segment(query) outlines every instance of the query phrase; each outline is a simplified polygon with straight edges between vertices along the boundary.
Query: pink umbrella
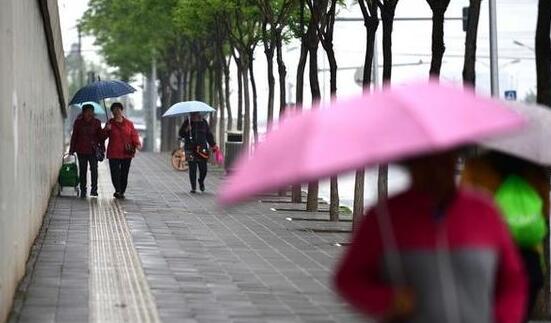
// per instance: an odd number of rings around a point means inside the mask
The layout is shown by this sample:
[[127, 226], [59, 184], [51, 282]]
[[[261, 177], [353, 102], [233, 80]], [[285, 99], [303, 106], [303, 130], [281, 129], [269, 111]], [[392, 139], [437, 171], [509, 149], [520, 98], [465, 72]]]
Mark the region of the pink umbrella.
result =
[[516, 129], [524, 125], [524, 119], [497, 100], [476, 96], [472, 90], [465, 90], [430, 82], [425, 82], [391, 89], [352, 99], [335, 102], [328, 108], [322, 108], [287, 118], [278, 127], [266, 136], [266, 140], [257, 146], [252, 157], [241, 156], [236, 165], [235, 171], [223, 184], [218, 196], [220, 204], [231, 204], [243, 201], [257, 194], [272, 191], [285, 186], [323, 178], [371, 165], [393, 161], [424, 153], [443, 150]]

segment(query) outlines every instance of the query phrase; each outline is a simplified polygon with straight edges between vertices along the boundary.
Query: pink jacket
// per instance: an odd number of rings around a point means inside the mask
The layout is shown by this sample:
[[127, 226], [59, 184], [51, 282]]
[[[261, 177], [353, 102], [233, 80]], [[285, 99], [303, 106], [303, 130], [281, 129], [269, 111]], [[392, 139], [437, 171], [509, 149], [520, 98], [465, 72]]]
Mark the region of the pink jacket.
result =
[[107, 150], [107, 159], [126, 159], [133, 158], [135, 154], [129, 154], [125, 149], [125, 145], [131, 145], [138, 148], [140, 144], [139, 136], [133, 124], [130, 120], [123, 118], [123, 122], [119, 123], [111, 119], [107, 122], [111, 125], [111, 131], [104, 130], [104, 137], [109, 139]]
[[[446, 305], [453, 304], [452, 312], [459, 316], [458, 322], [479, 322], [518, 323], [522, 321], [526, 298], [526, 280], [519, 257], [506, 227], [491, 201], [465, 190], [460, 190], [445, 214], [439, 216], [434, 213], [430, 199], [421, 193], [410, 191], [389, 200], [388, 207], [400, 263], [407, 287], [411, 288], [415, 296], [416, 311], [410, 322], [447, 322]], [[335, 282], [340, 295], [364, 314], [377, 317], [386, 315], [393, 306], [397, 283], [392, 282], [389, 272], [389, 264], [385, 260], [389, 254], [388, 245], [384, 244], [376, 211], [372, 209], [365, 217], [338, 269]]]

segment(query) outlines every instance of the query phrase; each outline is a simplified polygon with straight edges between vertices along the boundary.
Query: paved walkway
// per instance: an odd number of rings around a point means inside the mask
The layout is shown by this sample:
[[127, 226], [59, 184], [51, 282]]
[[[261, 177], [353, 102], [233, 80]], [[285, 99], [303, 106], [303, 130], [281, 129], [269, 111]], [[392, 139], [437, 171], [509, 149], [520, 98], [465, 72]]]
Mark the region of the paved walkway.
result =
[[299, 211], [305, 205], [288, 203], [277, 196], [262, 197], [263, 202], [257, 201], [235, 208], [222, 210], [216, 206], [214, 192], [222, 175], [221, 170], [212, 170], [207, 180], [207, 194], [190, 195], [186, 174], [172, 170], [165, 155], [141, 153], [133, 162], [127, 200], [119, 203], [111, 198], [112, 191], [105, 162], [100, 169], [100, 199], [81, 200], [70, 197], [53, 197], [28, 264], [27, 274], [20, 285], [9, 322], [360, 322], [359, 318], [337, 300], [331, 290], [330, 275], [342, 249], [335, 244], [346, 242], [351, 225], [348, 221], [334, 223], [326, 221], [328, 214], [323, 212], [312, 214]]

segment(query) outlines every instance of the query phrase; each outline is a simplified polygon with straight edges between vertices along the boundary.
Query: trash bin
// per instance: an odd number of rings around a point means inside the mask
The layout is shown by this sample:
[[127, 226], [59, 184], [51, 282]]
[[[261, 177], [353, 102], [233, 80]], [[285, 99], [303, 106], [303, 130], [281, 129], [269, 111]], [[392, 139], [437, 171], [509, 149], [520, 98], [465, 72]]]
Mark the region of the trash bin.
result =
[[225, 159], [224, 164], [226, 172], [230, 172], [232, 168], [234, 162], [241, 150], [243, 145], [243, 133], [240, 131], [228, 131], [225, 146]]

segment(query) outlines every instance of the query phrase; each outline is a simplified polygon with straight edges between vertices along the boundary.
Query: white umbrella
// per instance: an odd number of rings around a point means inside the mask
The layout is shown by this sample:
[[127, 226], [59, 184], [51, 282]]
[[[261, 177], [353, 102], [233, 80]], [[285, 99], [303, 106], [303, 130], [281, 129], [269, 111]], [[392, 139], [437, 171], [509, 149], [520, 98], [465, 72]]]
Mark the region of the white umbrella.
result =
[[173, 105], [164, 113], [162, 117], [173, 117], [188, 116], [192, 113], [198, 113], [205, 114], [217, 111], [211, 107], [207, 104], [203, 102], [197, 101], [186, 101], [184, 102], [180, 102]]
[[482, 146], [518, 157], [538, 164], [551, 166], [551, 108], [533, 104], [513, 104], [512, 109], [520, 113], [528, 122], [527, 126], [518, 131], [499, 138], [480, 142]]

